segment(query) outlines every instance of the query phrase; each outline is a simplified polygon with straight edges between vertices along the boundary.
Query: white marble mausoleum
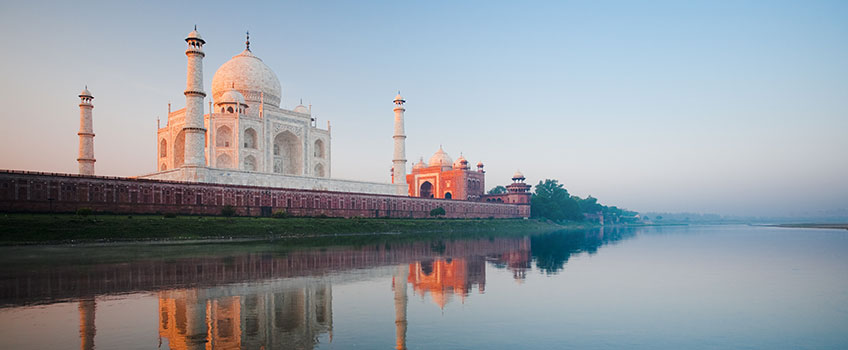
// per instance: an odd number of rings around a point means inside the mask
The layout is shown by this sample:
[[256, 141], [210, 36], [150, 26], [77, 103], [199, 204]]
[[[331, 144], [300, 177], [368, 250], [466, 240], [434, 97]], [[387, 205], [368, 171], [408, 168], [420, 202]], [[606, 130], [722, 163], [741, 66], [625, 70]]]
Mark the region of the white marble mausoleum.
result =
[[[165, 126], [160, 125], [157, 132], [157, 172], [138, 177], [155, 179], [228, 184], [384, 194], [407, 194], [405, 183], [377, 183], [331, 179], [331, 134], [329, 121], [324, 129], [319, 127], [312, 116], [311, 108], [301, 104], [289, 110], [281, 106], [282, 90], [280, 82], [275, 73], [250, 50], [249, 36], [244, 50], [219, 67], [213, 76], [211, 98], [206, 102], [207, 95], [203, 90], [203, 47], [206, 42], [195, 29], [187, 36], [187, 86], [185, 91], [186, 107], [169, 113]], [[405, 157], [396, 155], [395, 159], [403, 159], [404, 167], [398, 170], [405, 172]]]

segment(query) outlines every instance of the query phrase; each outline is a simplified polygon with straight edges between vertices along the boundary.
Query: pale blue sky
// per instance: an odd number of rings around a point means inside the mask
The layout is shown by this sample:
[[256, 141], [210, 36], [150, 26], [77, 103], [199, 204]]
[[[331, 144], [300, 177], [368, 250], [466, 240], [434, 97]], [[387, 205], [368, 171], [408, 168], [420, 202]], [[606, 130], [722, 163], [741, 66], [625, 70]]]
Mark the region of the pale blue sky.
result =
[[184, 106], [185, 69], [184, 38], [195, 23], [207, 42], [204, 79], [208, 93], [215, 69], [243, 49], [244, 31], [251, 30], [252, 51], [277, 72], [283, 87], [283, 105], [292, 108], [300, 98], [312, 105], [321, 125], [333, 122], [333, 177], [388, 182], [392, 147], [392, 98], [399, 88], [407, 100], [408, 159], [428, 158], [442, 144], [454, 158], [461, 152], [474, 163], [481, 159], [488, 166], [487, 187], [505, 183], [517, 168], [533, 183], [545, 178], [559, 179], [574, 195], [594, 195], [605, 203], [640, 211], [685, 211], [748, 215], [794, 215], [848, 207], [848, 1], [489, 2], [339, 2], [319, 1], [277, 2], [31, 2], [0, 2], [2, 119], [0, 168], [76, 172], [78, 93], [86, 83], [95, 96], [95, 150], [98, 174], [129, 176], [155, 171], [155, 119], [166, 115], [168, 100], [178, 109]]

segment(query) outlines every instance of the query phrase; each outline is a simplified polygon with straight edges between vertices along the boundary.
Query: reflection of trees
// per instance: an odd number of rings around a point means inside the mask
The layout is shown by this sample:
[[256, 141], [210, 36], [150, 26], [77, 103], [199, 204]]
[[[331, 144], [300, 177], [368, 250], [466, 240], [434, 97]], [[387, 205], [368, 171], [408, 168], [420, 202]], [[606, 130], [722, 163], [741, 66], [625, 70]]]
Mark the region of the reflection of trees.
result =
[[589, 231], [560, 231], [541, 235], [531, 236], [531, 253], [537, 268], [549, 274], [554, 274], [561, 270], [568, 261], [572, 255], [582, 253], [594, 254], [601, 246], [618, 242], [635, 236], [635, 230], [628, 228], [601, 228]]

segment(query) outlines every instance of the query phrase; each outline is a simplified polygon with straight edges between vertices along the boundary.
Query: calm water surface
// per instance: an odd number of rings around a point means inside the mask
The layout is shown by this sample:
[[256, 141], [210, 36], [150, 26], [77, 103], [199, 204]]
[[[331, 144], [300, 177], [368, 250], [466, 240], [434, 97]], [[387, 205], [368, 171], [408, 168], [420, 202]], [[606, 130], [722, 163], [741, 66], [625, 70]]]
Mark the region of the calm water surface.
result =
[[0, 249], [0, 349], [405, 349], [803, 349], [848, 349], [848, 232], [841, 230], [794, 229], [738, 226], [704, 226], [598, 230], [527, 235], [473, 235], [439, 239], [391, 237], [360, 238], [318, 246], [280, 242], [239, 244], [141, 245], [96, 247], [29, 247]]

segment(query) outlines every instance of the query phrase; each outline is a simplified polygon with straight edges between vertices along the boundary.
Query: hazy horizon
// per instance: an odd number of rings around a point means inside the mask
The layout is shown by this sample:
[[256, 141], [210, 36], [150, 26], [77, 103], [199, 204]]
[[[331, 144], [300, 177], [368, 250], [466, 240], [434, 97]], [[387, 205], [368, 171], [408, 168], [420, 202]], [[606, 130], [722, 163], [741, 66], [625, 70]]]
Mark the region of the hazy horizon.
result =
[[641, 212], [689, 212], [749, 216], [800, 216], [829, 212], [848, 217], [848, 17], [848, 1], [786, 2], [536, 2], [532, 3], [452, 2], [401, 3], [393, 2], [285, 2], [203, 3], [39, 2], [0, 3], [0, 44], [5, 50], [1, 68], [0, 100], [3, 104], [0, 169], [77, 172], [78, 93], [86, 83], [93, 94], [96, 168], [99, 175], [135, 176], [156, 171], [156, 117], [165, 121], [169, 100], [174, 110], [184, 107], [186, 58], [184, 37], [195, 26], [207, 42], [203, 76], [207, 94], [216, 68], [244, 49], [244, 31], [251, 31], [251, 50], [276, 72], [283, 87], [282, 108], [311, 103], [320, 128], [332, 121], [332, 177], [388, 183], [392, 152], [392, 99], [399, 89], [407, 101], [406, 121], [408, 170], [422, 156], [427, 160], [441, 145], [454, 159], [462, 153], [469, 161], [486, 163], [486, 188], [507, 184], [513, 172], [520, 168], [532, 185], [545, 178], [558, 179], [573, 195], [596, 197], [603, 203]]

